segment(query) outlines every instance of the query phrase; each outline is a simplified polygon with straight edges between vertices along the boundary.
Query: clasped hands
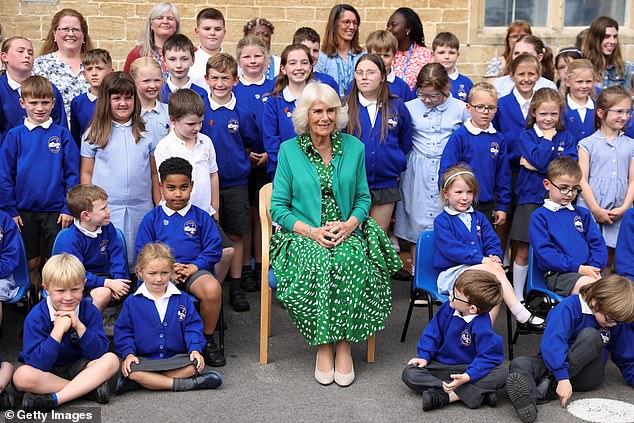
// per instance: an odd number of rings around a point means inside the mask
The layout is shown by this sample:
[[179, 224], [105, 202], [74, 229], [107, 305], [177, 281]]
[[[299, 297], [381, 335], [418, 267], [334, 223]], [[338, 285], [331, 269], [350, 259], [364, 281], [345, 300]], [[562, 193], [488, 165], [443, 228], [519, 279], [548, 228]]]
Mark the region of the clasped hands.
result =
[[175, 281], [177, 283], [183, 283], [191, 276], [196, 273], [199, 269], [195, 264], [191, 264], [175, 263], [174, 265]]
[[358, 224], [357, 219], [354, 217], [345, 222], [339, 221], [327, 222], [324, 226], [312, 228], [306, 235], [308, 238], [312, 239], [321, 245], [327, 248], [335, 247], [345, 240], [354, 230]]

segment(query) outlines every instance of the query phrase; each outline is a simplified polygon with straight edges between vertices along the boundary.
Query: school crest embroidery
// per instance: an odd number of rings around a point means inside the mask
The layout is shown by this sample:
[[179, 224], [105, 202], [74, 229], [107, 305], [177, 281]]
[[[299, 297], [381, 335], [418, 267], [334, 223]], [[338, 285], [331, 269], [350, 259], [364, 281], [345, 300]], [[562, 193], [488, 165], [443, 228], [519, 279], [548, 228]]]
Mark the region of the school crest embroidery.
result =
[[575, 216], [574, 219], [574, 225], [577, 230], [582, 233], [584, 232], [584, 229], [582, 220], [580, 216]]
[[466, 330], [463, 330], [460, 336], [460, 341], [462, 345], [466, 347], [471, 345], [472, 340], [471, 335], [468, 330], [469, 329], [464, 329]]
[[169, 224], [169, 220], [165, 219], [163, 221], [164, 226], [170, 225]]
[[59, 138], [60, 137], [54, 136], [49, 138], [48, 143], [48, 148], [53, 154], [57, 154], [61, 149], [61, 142]]
[[557, 154], [560, 158], [565, 148], [565, 144], [564, 142], [560, 142], [557, 149]]
[[178, 309], [177, 314], [179, 322], [181, 322], [185, 320], [187, 311], [185, 306], [184, 305], [180, 305]]
[[195, 222], [191, 220], [188, 221], [184, 223], [184, 231], [187, 236], [192, 237], [196, 235], [197, 230], [197, 226]]
[[391, 117], [388, 119], [388, 123], [389, 129], [395, 129], [398, 123], [398, 121], [397, 117]]
[[266, 103], [268, 100], [268, 96], [263, 96], [261, 100], [263, 102], [261, 103]]
[[495, 158], [499, 155], [500, 147], [498, 143], [496, 142], [491, 142], [490, 146], [490, 150], [491, 158]]
[[230, 133], [232, 133], [232, 134], [237, 132], [239, 128], [239, 124], [237, 119], [233, 118], [229, 120], [227, 124], [227, 127]]
[[261, 95], [256, 93], [254, 96], [255, 99], [258, 100], [261, 98]]
[[100, 245], [100, 250], [99, 250], [101, 255], [105, 256], [106, 254], [107, 247], [109, 242], [108, 240], [102, 240], [102, 241]]
[[606, 346], [610, 343], [611, 333], [610, 329], [605, 327], [601, 327], [599, 331], [600, 334], [602, 339], [603, 345]]

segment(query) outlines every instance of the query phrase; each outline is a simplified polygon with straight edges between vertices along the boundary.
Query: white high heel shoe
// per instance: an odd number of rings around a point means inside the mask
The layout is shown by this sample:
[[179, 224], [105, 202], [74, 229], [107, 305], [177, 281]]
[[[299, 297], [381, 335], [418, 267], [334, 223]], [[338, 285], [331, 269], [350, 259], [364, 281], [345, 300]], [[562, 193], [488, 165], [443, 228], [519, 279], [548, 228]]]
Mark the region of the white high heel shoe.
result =
[[329, 371], [323, 372], [318, 369], [319, 356], [319, 352], [318, 350], [316, 360], [314, 376], [317, 381], [321, 384], [325, 386], [332, 384], [335, 379], [335, 372], [334, 367]]
[[352, 368], [350, 372], [351, 373], [341, 373], [335, 370], [334, 373], [334, 382], [341, 387], [346, 387], [350, 386], [354, 381], [355, 377], [354, 367], [352, 363]]

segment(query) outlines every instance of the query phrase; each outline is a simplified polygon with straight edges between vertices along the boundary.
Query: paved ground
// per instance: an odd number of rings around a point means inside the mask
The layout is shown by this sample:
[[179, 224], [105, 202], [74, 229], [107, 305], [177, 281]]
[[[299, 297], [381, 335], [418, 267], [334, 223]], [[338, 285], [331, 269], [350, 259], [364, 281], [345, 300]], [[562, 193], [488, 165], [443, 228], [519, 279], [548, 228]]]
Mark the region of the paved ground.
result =
[[[333, 385], [324, 388], [313, 379], [315, 350], [309, 348], [284, 311], [274, 302], [272, 334], [270, 341], [270, 361], [268, 365], [259, 365], [259, 294], [247, 294], [253, 309], [247, 313], [235, 313], [227, 306], [226, 316], [229, 327], [226, 337], [227, 366], [219, 369], [224, 378], [224, 385], [216, 391], [181, 393], [134, 392], [114, 398], [102, 411], [102, 422], [189, 422], [208, 421], [231, 422], [329, 422], [462, 421], [471, 423], [519, 421], [504, 391], [499, 392], [499, 406], [494, 409], [485, 406], [478, 410], [470, 410], [460, 404], [452, 404], [444, 410], [422, 413], [420, 397], [409, 391], [400, 380], [401, 371], [408, 360], [415, 355], [415, 347], [421, 331], [427, 320], [426, 309], [415, 309], [414, 316], [406, 342], [399, 343], [409, 295], [407, 283], [394, 281], [394, 310], [387, 323], [387, 328], [377, 335], [375, 364], [365, 364], [365, 344], [356, 345], [353, 351], [357, 379], [351, 387], [343, 388]], [[634, 390], [625, 384], [616, 367], [609, 363], [606, 382], [598, 392], [574, 394], [573, 399], [602, 397], [634, 403]], [[7, 310], [4, 323], [4, 337], [0, 339], [0, 350], [6, 359], [15, 360], [21, 345], [18, 335], [22, 317], [12, 310]], [[581, 422], [553, 402], [540, 407], [538, 422]], [[521, 337], [515, 349], [517, 355], [536, 353], [541, 338], [533, 335]], [[496, 327], [499, 334], [505, 334], [505, 319], [500, 319]], [[83, 401], [78, 406], [94, 405]]]

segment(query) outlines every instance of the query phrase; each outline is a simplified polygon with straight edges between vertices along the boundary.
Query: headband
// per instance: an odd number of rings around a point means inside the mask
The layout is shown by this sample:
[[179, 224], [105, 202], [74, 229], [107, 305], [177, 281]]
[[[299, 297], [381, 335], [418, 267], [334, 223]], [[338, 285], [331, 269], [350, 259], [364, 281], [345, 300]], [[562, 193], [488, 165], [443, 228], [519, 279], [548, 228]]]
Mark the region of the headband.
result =
[[573, 48], [566, 48], [561, 50], [557, 53], [557, 57], [558, 56], [565, 53], [576, 53], [580, 55], [582, 59], [584, 57], [583, 53], [579, 49]]
[[446, 189], [447, 186], [450, 181], [456, 177], [460, 175], [467, 174], [473, 176], [475, 179], [475, 176], [473, 172], [469, 171], [459, 171], [448, 177], [443, 186], [443, 189]]

